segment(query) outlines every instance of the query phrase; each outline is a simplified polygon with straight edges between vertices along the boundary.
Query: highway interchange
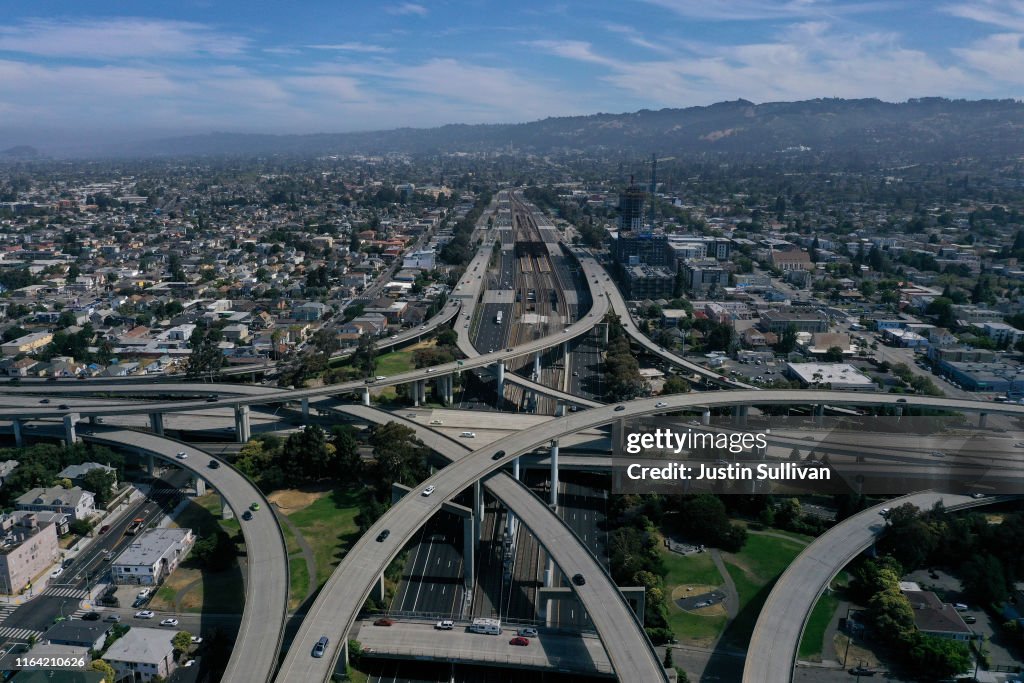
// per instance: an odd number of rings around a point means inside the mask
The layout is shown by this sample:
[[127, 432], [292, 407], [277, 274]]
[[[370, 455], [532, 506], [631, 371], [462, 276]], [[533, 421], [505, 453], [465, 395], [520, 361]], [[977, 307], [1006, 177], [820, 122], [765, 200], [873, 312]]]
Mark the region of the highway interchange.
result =
[[[652, 354], [733, 390], [635, 400], [616, 407], [579, 397], [579, 381], [569, 381], [569, 391], [549, 388], [505, 373], [506, 380], [585, 409], [500, 439], [474, 451], [411, 420], [404, 420], [428, 446], [453, 462], [421, 485], [435, 485], [434, 496], [407, 495], [394, 505], [351, 549], [310, 608], [276, 675], [279, 681], [327, 680], [370, 589], [395, 556], [419, 534], [442, 536], [439, 545], [448, 544], [458, 525], [435, 516], [443, 504], [482, 480], [494, 496], [505, 503], [542, 544], [565, 574], [585, 573], [587, 584], [573, 587], [602, 640], [611, 666], [620, 680], [665, 681], [665, 674], [637, 619], [584, 539], [532, 492], [508, 473], [489, 477], [516, 458], [568, 436], [628, 418], [679, 410], [737, 406], [830, 404], [898, 407], [908, 399], [913, 406], [1022, 417], [1024, 407], [963, 400], [822, 391], [756, 391], [661, 349], [641, 333], [630, 318], [627, 305], [596, 260], [579, 251], [582, 272], [594, 301], [589, 313], [559, 333], [505, 350], [505, 338], [470, 338], [470, 328], [481, 308], [479, 325], [489, 325], [495, 304], [478, 305], [481, 280], [463, 278], [466, 288], [423, 330], [413, 330], [392, 342], [398, 344], [429, 334], [437, 325], [453, 320], [465, 361], [437, 366], [429, 376], [421, 369], [375, 381], [373, 388], [436, 378], [540, 352], [578, 338], [577, 349], [592, 343], [593, 327], [611, 309], [620, 315], [629, 334]], [[250, 558], [245, 610], [235, 651], [224, 680], [268, 680], [274, 672], [287, 602], [287, 557], [280, 529], [269, 513], [243, 526]], [[88, 386], [91, 382], [61, 383], [59, 393], [189, 394], [201, 398], [124, 403], [76, 404], [72, 411], [82, 417], [197, 411], [211, 408], [206, 396], [217, 394], [217, 408], [300, 401], [363, 392], [368, 387], [359, 381], [310, 389], [278, 390], [254, 386], [195, 385], [122, 383]], [[797, 604], [783, 614], [774, 604], [792, 604], [773, 592], [761, 616], [769, 625], [759, 623], [750, 649], [775, 664], [792, 667], [790, 641], [802, 631]], [[214, 486], [237, 511], [263, 496], [231, 467], [209, 470], [206, 455], [185, 465]], [[179, 443], [161, 436], [95, 425], [87, 440], [153, 454], [173, 461]], [[0, 419], [33, 420], [64, 417], [70, 411], [39, 406], [0, 406]], [[411, 598], [413, 609], [442, 612], [459, 601], [454, 580], [452, 596], [428, 602], [408, 592], [419, 590], [410, 582], [396, 609], [402, 610]], [[865, 542], [864, 525], [852, 536], [833, 535], [842, 525], [817, 540], [835, 544], [829, 558]], [[404, 421], [374, 408], [344, 405], [337, 408], [371, 421]], [[756, 671], [749, 666], [743, 680], [778, 681], [782, 670]], [[321, 634], [331, 637], [329, 654], [320, 660], [308, 653]], [[424, 575], [432, 556], [428, 539], [426, 556], [413, 558], [411, 576]], [[54, 393], [54, 386], [28, 384], [4, 389], [16, 393]], [[583, 352], [573, 351], [579, 364], [596, 363], [595, 346]], [[485, 240], [473, 263], [484, 264], [490, 257], [490, 244]], [[776, 588], [818, 581], [818, 577], [787, 580], [785, 575]], [[382, 544], [374, 540], [381, 530], [390, 529], [390, 537]], [[457, 579], [460, 568], [452, 566], [450, 578]], [[479, 354], [473, 342], [489, 350]], [[789, 569], [800, 568], [803, 555]], [[446, 559], [458, 555], [445, 550]]]

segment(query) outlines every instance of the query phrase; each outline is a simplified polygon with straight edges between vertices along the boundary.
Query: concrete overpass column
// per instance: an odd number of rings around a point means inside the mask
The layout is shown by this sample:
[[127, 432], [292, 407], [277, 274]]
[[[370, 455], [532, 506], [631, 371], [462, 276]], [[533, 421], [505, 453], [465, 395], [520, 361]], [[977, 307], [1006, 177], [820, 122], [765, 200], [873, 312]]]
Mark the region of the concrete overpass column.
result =
[[[548, 554], [543, 580], [543, 587], [550, 588], [554, 586], [555, 570], [555, 566], [552, 558]], [[548, 599], [544, 606], [544, 622], [546, 627], [550, 628], [553, 623], [553, 615], [552, 600]]]
[[499, 409], [503, 406], [504, 398], [504, 383], [505, 367], [504, 362], [499, 361], [497, 364], [497, 406]]
[[221, 503], [221, 507], [222, 519], [234, 519], [234, 513], [232, 509], [231, 509], [223, 495], [221, 495], [220, 498]]
[[366, 406], [370, 406], [370, 392], [368, 388], [362, 388], [361, 395], [362, 405]]
[[418, 384], [419, 388], [419, 396], [421, 405], [426, 403], [426, 380], [420, 380]]
[[904, 412], [903, 407], [902, 405], [897, 405], [895, 408], [895, 414], [898, 419], [902, 417]]
[[748, 407], [743, 405], [735, 405], [733, 409], [734, 426], [738, 426], [741, 427], [746, 425], [746, 420], [748, 412]]
[[540, 377], [541, 369], [541, 363], [540, 356], [539, 352], [535, 353], [533, 361], [533, 379], [536, 381]]
[[824, 411], [824, 404], [816, 404], [813, 408], [814, 423], [819, 426], [823, 423]]
[[711, 413], [710, 409], [705, 409], [702, 414], [701, 423], [702, 425], [706, 426], [710, 425]]
[[484, 515], [484, 508], [481, 482], [478, 480], [473, 483], [473, 517], [475, 529], [473, 534], [477, 544], [482, 539], [482, 522]]
[[980, 413], [978, 420], [978, 428], [985, 428], [987, 419], [987, 413]]
[[564, 417], [566, 412], [566, 405], [563, 400], [559, 400], [556, 402], [555, 417]]
[[520, 480], [520, 459], [521, 458], [517, 457], [513, 459], [513, 476], [516, 480]]
[[374, 597], [377, 599], [380, 604], [384, 604], [386, 594], [385, 591], [384, 575], [385, 574], [381, 573], [375, 585]]
[[195, 484], [196, 496], [201, 496], [205, 495], [206, 491], [206, 484], [205, 480], [197, 476], [195, 479]]
[[65, 432], [65, 439], [68, 446], [75, 444], [78, 440], [76, 429], [76, 424], [80, 418], [80, 413], [70, 413], [63, 416], [63, 420]]
[[151, 429], [153, 433], [160, 436], [164, 435], [163, 413], [151, 413], [149, 416]]
[[620, 418], [612, 422], [611, 427], [611, 453], [614, 455], [620, 454], [624, 451], [625, 437], [625, 418]]
[[12, 423], [15, 441], [17, 447], [24, 447], [23, 425], [23, 421], [19, 419], [13, 419]]
[[454, 403], [454, 375], [446, 375], [446, 395], [447, 403], [450, 405]]
[[154, 456], [150, 453], [145, 454], [145, 462], [147, 474], [150, 476], [154, 476], [155, 466], [155, 462]]
[[251, 436], [250, 409], [248, 405], [237, 405], [235, 408], [235, 417], [236, 439], [237, 443], [247, 443]]
[[463, 537], [464, 581], [465, 588], [470, 591], [473, 587], [475, 572], [475, 550], [476, 542], [474, 534], [477, 525], [475, 512], [468, 517], [463, 518]]
[[310, 414], [309, 402], [309, 398], [302, 398], [300, 403], [301, 407], [301, 412], [303, 422], [308, 422]]
[[557, 506], [558, 502], [558, 462], [559, 446], [557, 440], [552, 440], [550, 450], [550, 477], [551, 481], [550, 502], [551, 506]]

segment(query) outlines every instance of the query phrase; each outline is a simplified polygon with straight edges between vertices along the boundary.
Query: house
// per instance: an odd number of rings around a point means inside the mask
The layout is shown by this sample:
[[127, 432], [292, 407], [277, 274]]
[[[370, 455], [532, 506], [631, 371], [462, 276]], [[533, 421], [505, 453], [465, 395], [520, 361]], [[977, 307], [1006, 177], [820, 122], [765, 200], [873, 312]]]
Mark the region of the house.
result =
[[292, 317], [298, 320], [310, 322], [311, 321], [317, 321], [323, 319], [328, 313], [330, 309], [327, 305], [320, 302], [312, 301], [301, 304], [292, 308]]
[[84, 647], [95, 650], [101, 650], [111, 626], [107, 623], [96, 621], [85, 621], [76, 619], [59, 622], [46, 631], [43, 638], [51, 644]]
[[50, 524], [54, 525], [58, 537], [62, 537], [69, 532], [70, 518], [68, 514], [61, 512], [37, 511], [15, 510], [9, 513], [10, 517], [15, 520], [15, 524], [25, 525], [31, 523], [26, 521], [26, 518], [30, 516], [34, 517], [35, 523], [39, 526]]
[[33, 488], [15, 500], [16, 508], [20, 510], [58, 512], [67, 514], [74, 520], [87, 519], [96, 513], [93, 493], [76, 486], [68, 489], [58, 486], [46, 488]]
[[133, 627], [124, 635], [113, 643], [104, 656], [104, 660], [114, 669], [119, 681], [125, 678], [142, 683], [147, 683], [157, 676], [165, 680], [177, 667], [174, 656], [173, 637], [177, 631], [171, 630], [140, 627]]
[[111, 566], [111, 574], [115, 584], [156, 585], [176, 569], [194, 545], [196, 539], [191, 529], [169, 528], [167, 529], [151, 529], [136, 537], [129, 547], [121, 553]]
[[951, 604], [941, 602], [934, 592], [921, 590], [917, 584], [912, 582], [901, 583], [901, 592], [909, 601], [914, 612], [915, 625], [921, 633], [939, 638], [966, 641], [974, 639], [975, 635], [965, 623], [959, 613]]
[[0, 366], [8, 376], [25, 377], [29, 376], [33, 367], [39, 364], [39, 361], [31, 358], [24, 358], [16, 360], [8, 358], [3, 360]]
[[53, 334], [49, 332], [35, 332], [23, 336], [6, 343], [0, 344], [0, 351], [6, 356], [13, 356], [22, 353], [29, 353], [47, 346], [53, 339]]
[[94, 470], [100, 470], [112, 474], [114, 477], [113, 489], [117, 489], [117, 473], [116, 468], [94, 462], [86, 462], [76, 465], [71, 465], [65, 468], [58, 473], [58, 477], [70, 479], [75, 484], [81, 485], [83, 477], [90, 472]]
[[0, 487], [3, 486], [6, 479], [19, 465], [19, 461], [15, 460], [9, 460], [0, 462]]
[[19, 517], [8, 515], [0, 517], [0, 587], [0, 593], [15, 594], [21, 591], [39, 574], [51, 565], [59, 556], [59, 548], [56, 530], [53, 524], [41, 524], [34, 515], [29, 514]]

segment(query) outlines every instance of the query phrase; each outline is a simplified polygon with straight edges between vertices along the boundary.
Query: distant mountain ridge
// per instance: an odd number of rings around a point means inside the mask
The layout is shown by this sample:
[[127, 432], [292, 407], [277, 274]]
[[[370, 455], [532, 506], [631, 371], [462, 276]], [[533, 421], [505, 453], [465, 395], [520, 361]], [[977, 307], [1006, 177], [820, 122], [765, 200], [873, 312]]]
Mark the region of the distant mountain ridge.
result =
[[763, 155], [808, 148], [816, 154], [855, 154], [865, 158], [916, 161], [992, 154], [1003, 156], [1024, 153], [1024, 103], [1011, 100], [950, 100], [942, 98], [922, 98], [894, 104], [875, 99], [825, 99], [757, 104], [740, 100], [682, 109], [645, 110], [629, 113], [549, 118], [522, 124], [454, 124], [428, 129], [405, 128], [371, 132], [301, 135], [276, 135], [220, 133], [161, 139], [107, 151], [122, 155], [161, 156], [228, 155], [293, 155], [464, 152], [496, 151], [509, 148], [537, 153], [577, 150], [585, 152], [604, 151], [645, 154], [654, 151], [688, 154], [713, 153]]

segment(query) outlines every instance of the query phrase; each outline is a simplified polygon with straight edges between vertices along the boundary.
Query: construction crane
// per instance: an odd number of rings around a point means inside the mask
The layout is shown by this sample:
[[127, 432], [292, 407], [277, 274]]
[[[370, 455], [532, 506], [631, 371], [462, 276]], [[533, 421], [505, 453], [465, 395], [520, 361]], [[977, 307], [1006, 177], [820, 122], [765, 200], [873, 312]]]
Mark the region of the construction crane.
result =
[[651, 171], [649, 191], [649, 221], [650, 229], [654, 229], [655, 213], [655, 203], [654, 198], [657, 184], [656, 179], [656, 171], [658, 162], [674, 160], [675, 156], [657, 158], [656, 154], [652, 153], [650, 161], [648, 162], [651, 166]]

